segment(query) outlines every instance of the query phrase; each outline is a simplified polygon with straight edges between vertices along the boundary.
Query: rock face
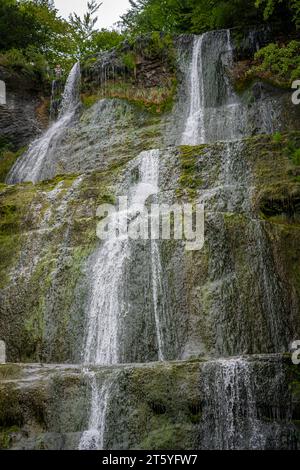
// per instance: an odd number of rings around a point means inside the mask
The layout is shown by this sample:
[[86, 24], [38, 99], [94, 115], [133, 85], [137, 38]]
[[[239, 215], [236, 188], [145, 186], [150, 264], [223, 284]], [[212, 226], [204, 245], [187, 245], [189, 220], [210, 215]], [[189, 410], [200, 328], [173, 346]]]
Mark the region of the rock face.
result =
[[[102, 448], [115, 449], [291, 449], [299, 447], [297, 424], [299, 417], [299, 375], [287, 354], [291, 342], [300, 336], [299, 164], [294, 154], [300, 143], [300, 134], [292, 117], [300, 114], [286, 93], [261, 83], [254, 84], [240, 96], [235, 92], [229, 78], [235, 54], [229, 31], [207, 33], [203, 38], [179, 37], [176, 63], [178, 91], [171, 111], [153, 108], [137, 99], [149, 79], [149, 87], [169, 84], [170, 64], [163, 69], [159, 58], [159, 84], [150, 72], [157, 62], [135, 56], [136, 70], [125, 79], [128, 97], [120, 96], [118, 74], [124, 71], [115, 54], [92, 62], [91, 73], [84, 76], [84, 105], [51, 155], [51, 165], [35, 184], [0, 185], [0, 336], [7, 343], [7, 361], [26, 365], [9, 364], [0, 367], [0, 447], [12, 448], [83, 449]], [[98, 205], [116, 203], [117, 196], [129, 195], [131, 202], [140, 198], [145, 205], [153, 201], [165, 204], [202, 203], [205, 208], [205, 244], [201, 251], [186, 251], [184, 240], [131, 241], [118, 247], [115, 259], [96, 235]], [[105, 343], [115, 354], [100, 354], [102, 321], [90, 322], [94, 318], [101, 319], [104, 311]], [[103, 273], [115, 288], [103, 290]], [[189, 135], [193, 127], [193, 146], [183, 136]], [[196, 102], [202, 113], [193, 116]], [[96, 332], [89, 342], [89, 330]], [[86, 354], [87, 344], [94, 350]], [[95, 365], [83, 366], [84, 360]]]
[[[288, 352], [289, 343], [299, 336], [299, 308], [300, 294], [298, 282], [299, 236], [299, 184], [295, 176], [297, 169], [284, 151], [289, 142], [300, 139], [298, 134], [285, 134], [281, 143], [274, 143], [271, 137], [257, 137], [231, 143], [222, 143], [166, 150], [160, 152], [160, 202], [173, 204], [192, 199], [205, 203], [205, 245], [201, 251], [186, 252], [181, 241], [159, 241], [163, 274], [164, 291], [169, 293], [166, 300], [172, 326], [166, 327], [165, 338], [168, 359], [174, 360], [201, 354], [219, 356], [259, 353]], [[126, 158], [119, 160], [119, 166], [113, 161], [105, 171], [55, 180], [34, 186], [22, 185], [3, 188], [1, 194], [1, 231], [5, 255], [1, 259], [1, 336], [7, 341], [8, 361], [79, 362], [84, 338], [85, 306], [90, 276], [95, 263], [94, 256], [100, 243], [96, 236], [97, 219], [96, 210], [100, 203], [114, 201], [116, 184], [120, 185], [138, 169], [138, 159], [132, 160], [129, 166]], [[122, 362], [142, 362], [158, 359], [152, 312], [151, 250], [148, 242], [133, 242], [132, 255], [126, 265], [127, 275], [131, 280], [123, 292], [125, 302], [130, 304], [131, 314], [122, 328], [124, 346]]]
[[6, 349], [5, 342], [1, 340], [0, 341], [0, 364], [4, 364], [6, 361]]
[[[112, 380], [113, 385], [106, 409], [106, 425], [102, 436], [104, 449], [151, 449], [155, 450], [172, 449], [180, 450], [197, 449], [297, 449], [297, 433], [292, 421], [299, 419], [297, 408], [299, 404], [289, 387], [296, 373], [290, 366], [289, 361], [275, 355], [234, 358], [229, 361], [201, 361], [121, 366], [109, 368], [94, 367], [89, 372], [94, 374], [99, 392], [106, 382]], [[21, 449], [75, 449], [79, 447], [82, 430], [88, 428], [89, 414], [89, 401], [93, 393], [89, 376], [76, 366], [0, 365], [0, 395], [1, 399], [0, 418], [1, 427], [0, 440], [2, 448]]]
[[0, 80], [4, 81], [6, 85], [6, 105], [0, 105], [0, 137], [7, 142], [12, 144], [15, 149], [27, 146], [33, 139], [37, 135], [48, 125], [47, 108], [47, 102], [44, 96], [45, 92], [41, 89], [41, 84], [35, 79], [17, 72], [13, 72], [1, 66], [0, 69]]

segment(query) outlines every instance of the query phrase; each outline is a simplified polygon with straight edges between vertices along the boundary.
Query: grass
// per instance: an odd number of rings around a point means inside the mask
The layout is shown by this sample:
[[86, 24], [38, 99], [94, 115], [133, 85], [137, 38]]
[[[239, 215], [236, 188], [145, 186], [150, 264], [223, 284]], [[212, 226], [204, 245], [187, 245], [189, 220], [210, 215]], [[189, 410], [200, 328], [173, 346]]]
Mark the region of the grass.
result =
[[177, 83], [174, 77], [167, 79], [165, 84], [159, 87], [142, 87], [128, 81], [109, 81], [99, 90], [97, 94], [83, 94], [82, 99], [84, 106], [88, 108], [94, 105], [98, 101], [105, 98], [112, 98], [123, 99], [144, 109], [154, 114], [160, 114], [171, 109], [173, 105], [173, 102], [177, 87]]
[[9, 146], [2, 148], [2, 151], [0, 148], [0, 183], [4, 183], [7, 176], [10, 170], [17, 159], [26, 151], [26, 147], [24, 147], [20, 149], [16, 152], [11, 151]]

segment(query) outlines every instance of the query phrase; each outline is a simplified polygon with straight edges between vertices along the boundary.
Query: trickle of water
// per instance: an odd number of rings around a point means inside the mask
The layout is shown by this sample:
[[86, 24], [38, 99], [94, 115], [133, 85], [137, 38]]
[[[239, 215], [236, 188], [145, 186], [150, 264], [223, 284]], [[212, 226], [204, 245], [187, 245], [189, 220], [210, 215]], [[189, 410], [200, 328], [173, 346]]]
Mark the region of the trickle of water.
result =
[[7, 184], [14, 184], [22, 182], [31, 182], [35, 183], [42, 179], [46, 179], [53, 176], [53, 168], [52, 157], [66, 130], [70, 125], [74, 118], [80, 102], [79, 88], [80, 80], [80, 64], [76, 63], [73, 67], [70, 73], [66, 83], [58, 120], [52, 124], [42, 137], [35, 140], [31, 145], [28, 151], [23, 154], [17, 161], [11, 170], [6, 181]]
[[[164, 308], [163, 299], [162, 270], [161, 260], [158, 241], [153, 235], [150, 242], [151, 246], [151, 257], [152, 279], [152, 290], [154, 314], [158, 351], [158, 359], [161, 361], [165, 360], [164, 347], [164, 341], [162, 329], [163, 319], [162, 317], [166, 317], [166, 312]], [[159, 151], [153, 151], [150, 158], [142, 160], [141, 167], [141, 180], [147, 182], [150, 188], [150, 195], [156, 196], [159, 190]]]
[[84, 431], [81, 437], [79, 445], [79, 450], [104, 450], [104, 442], [106, 427], [106, 420], [107, 412], [112, 390], [115, 384], [115, 381], [119, 372], [115, 372], [106, 377], [101, 385], [98, 385], [97, 380], [96, 373], [91, 371], [84, 371], [84, 372], [90, 383], [91, 389], [91, 401], [89, 422], [87, 431]]
[[159, 248], [158, 244], [156, 240], [151, 240], [151, 251], [152, 273], [152, 282], [153, 296], [154, 314], [155, 322], [157, 339], [158, 349], [158, 357], [159, 361], [165, 361], [164, 348], [164, 343], [162, 331], [162, 320], [160, 310], [160, 306], [162, 303], [163, 290], [162, 281], [162, 269]]
[[[84, 363], [103, 364], [116, 364], [120, 362], [119, 351], [120, 334], [125, 335], [119, 329], [120, 319], [125, 316], [129, 308], [124, 299], [124, 292], [126, 279], [124, 273], [126, 262], [131, 256], [131, 243], [129, 239], [117, 239], [115, 234], [119, 224], [119, 218], [123, 217], [127, 220], [133, 219], [133, 224], [142, 224], [142, 217], [136, 217], [136, 206], [144, 206], [148, 198], [158, 193], [159, 159], [159, 150], [149, 150], [141, 153], [138, 158], [139, 170], [139, 182], [131, 187], [129, 191], [129, 207], [125, 213], [119, 212], [113, 215], [110, 220], [111, 235], [101, 246], [96, 254], [92, 272], [91, 293], [87, 316], [87, 332], [84, 353]], [[163, 346], [159, 308], [160, 298], [162, 294], [162, 285], [159, 252], [158, 248], [154, 242], [151, 246], [152, 260], [152, 278], [154, 313], [159, 353], [159, 359], [163, 359]]]
[[51, 92], [50, 111], [50, 121], [54, 121], [56, 116], [57, 109], [56, 102], [56, 91], [57, 81], [55, 80], [52, 81]]
[[204, 409], [203, 418], [207, 435], [204, 438], [205, 448], [223, 450], [243, 449], [247, 448], [256, 449], [263, 449], [265, 445], [265, 441], [266, 437], [262, 431], [257, 415], [255, 395], [253, 387], [253, 383], [250, 366], [248, 362], [242, 358], [235, 358], [231, 359], [221, 359], [207, 363], [203, 368], [203, 380], [204, 396], [206, 405]]

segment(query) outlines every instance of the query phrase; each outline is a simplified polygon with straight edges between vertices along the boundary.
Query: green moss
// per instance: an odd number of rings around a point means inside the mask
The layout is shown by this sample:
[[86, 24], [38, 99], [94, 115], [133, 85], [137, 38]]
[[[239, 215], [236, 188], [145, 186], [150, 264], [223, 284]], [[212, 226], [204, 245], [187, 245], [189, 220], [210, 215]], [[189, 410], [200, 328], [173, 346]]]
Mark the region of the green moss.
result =
[[7, 279], [7, 271], [11, 264], [12, 260], [18, 251], [20, 240], [20, 236], [19, 229], [21, 214], [18, 206], [7, 201], [6, 205], [0, 205], [0, 288], [4, 285]]
[[13, 426], [9, 428], [0, 428], [0, 449], [5, 450], [9, 449], [11, 446], [11, 438], [12, 434], [15, 434], [20, 432], [20, 428], [17, 426]]
[[179, 179], [179, 183], [181, 186], [182, 187], [189, 190], [189, 189], [193, 190], [198, 189], [203, 185], [203, 180], [200, 178], [198, 178], [191, 174], [183, 174]]
[[5, 380], [14, 379], [19, 377], [22, 371], [22, 369], [19, 365], [15, 364], [2, 364], [4, 365], [0, 365], [0, 380]]
[[7, 149], [1, 149], [0, 147], [0, 182], [4, 183], [7, 176], [10, 170], [17, 159], [26, 151], [26, 147], [22, 148], [16, 152], [11, 151]]
[[81, 96], [81, 100], [83, 104], [83, 106], [87, 109], [91, 108], [95, 103], [99, 101], [100, 97], [96, 94], [88, 95], [89, 94], [84, 94], [82, 95]]
[[123, 100], [143, 110], [155, 115], [164, 113], [170, 111], [173, 106], [174, 100], [177, 90], [177, 81], [174, 75], [169, 77], [159, 86], [146, 87], [141, 84], [138, 85], [130, 80], [122, 78], [122, 79], [116, 81], [108, 80], [104, 88], [91, 90], [89, 92], [82, 95], [82, 100], [85, 107], [89, 108], [101, 99], [107, 98]]
[[185, 444], [187, 440], [187, 433], [190, 431], [183, 426], [163, 422], [161, 423], [158, 421], [154, 427], [152, 423], [150, 428], [152, 428], [152, 425], [155, 429], [149, 432], [148, 436], [142, 441], [140, 445], [140, 449], [163, 450], [167, 450], [171, 449], [182, 450], [186, 449]]
[[297, 222], [299, 215], [299, 211], [298, 207], [300, 198], [300, 184], [291, 182], [289, 183], [281, 183], [270, 185], [263, 188], [258, 194], [258, 200], [259, 210], [262, 217], [271, 221], [280, 221]]
[[13, 426], [22, 426], [24, 421], [23, 416], [21, 404], [19, 399], [17, 390], [12, 386], [8, 386], [6, 383], [4, 387], [0, 385], [0, 428], [9, 428]]
[[[83, 177], [76, 198], [69, 198], [67, 213], [72, 214], [70, 224], [63, 220], [58, 225], [53, 212], [48, 224], [49, 236], [41, 251], [41, 255], [37, 258], [29, 279], [18, 277], [16, 286], [10, 284], [10, 288], [16, 297], [15, 302], [16, 308], [10, 314], [10, 318], [1, 318], [1, 328], [10, 336], [10, 353], [13, 360], [27, 362], [47, 361], [58, 362], [66, 361], [76, 353], [76, 346], [81, 331], [84, 314], [83, 309], [74, 309], [74, 292], [79, 281], [84, 275], [82, 267], [88, 257], [99, 241], [96, 235], [97, 222], [96, 211], [98, 205], [106, 203], [115, 204], [114, 184], [127, 161], [128, 157], [115, 160], [105, 171], [92, 173]], [[35, 232], [44, 213], [49, 207], [47, 192], [60, 185], [60, 190], [56, 195], [54, 206], [58, 207], [76, 176], [68, 175], [57, 177], [50, 181], [45, 181], [36, 185], [30, 183], [4, 187], [0, 195], [0, 261], [1, 287], [5, 287], [10, 282], [9, 274], [20, 259], [20, 251], [23, 245], [28, 246], [28, 233], [32, 235], [37, 244], [42, 242], [42, 238]], [[68, 256], [61, 258], [61, 248], [68, 229]], [[49, 306], [49, 291], [55, 287], [55, 308]], [[45, 332], [51, 322], [51, 344]], [[80, 209], [86, 204], [91, 208], [87, 214]], [[84, 298], [85, 291], [81, 291], [77, 294]], [[39, 212], [32, 213], [36, 206]], [[85, 300], [78, 301], [81, 306]], [[12, 329], [7, 323], [12, 322]], [[22, 295], [15, 294], [14, 289]]]
[[292, 161], [295, 166], [300, 166], [300, 149], [297, 149], [292, 153], [291, 158]]
[[179, 186], [177, 190], [177, 196], [181, 197], [186, 194], [191, 200], [195, 199], [197, 194], [197, 190], [203, 186], [203, 180], [199, 176], [197, 167], [199, 158], [203, 153], [205, 146], [201, 145], [202, 146], [183, 146], [179, 147], [179, 155], [181, 167], [181, 175], [178, 180]]
[[247, 139], [245, 156], [249, 156], [250, 165], [253, 165], [253, 173], [255, 177], [255, 185], [257, 189], [253, 199], [253, 204], [262, 218], [275, 223], [299, 223], [299, 202], [300, 194], [299, 177], [298, 179], [300, 169], [297, 165], [297, 149], [300, 148], [300, 132], [291, 132], [289, 133], [278, 133], [272, 136], [264, 136], [255, 140]]
[[273, 134], [273, 142], [278, 144], [282, 142], [282, 134], [279, 132], [275, 132], [277, 133]]
[[64, 184], [64, 188], [67, 188], [71, 186], [74, 181], [78, 176], [78, 174], [68, 174], [66, 175], [57, 175], [53, 178], [48, 180], [44, 180], [40, 182], [39, 182], [33, 186], [33, 189], [40, 189], [44, 191], [52, 191], [59, 183], [63, 182]]
[[0, 194], [0, 287], [4, 287], [7, 283], [9, 272], [18, 260], [18, 255], [22, 241], [22, 232], [31, 229], [31, 218], [28, 209], [38, 193], [38, 187], [28, 183], [14, 186], [4, 186]]
[[290, 390], [294, 398], [295, 399], [300, 402], [300, 369], [299, 365], [290, 365], [289, 370], [289, 381], [290, 379], [289, 386]]

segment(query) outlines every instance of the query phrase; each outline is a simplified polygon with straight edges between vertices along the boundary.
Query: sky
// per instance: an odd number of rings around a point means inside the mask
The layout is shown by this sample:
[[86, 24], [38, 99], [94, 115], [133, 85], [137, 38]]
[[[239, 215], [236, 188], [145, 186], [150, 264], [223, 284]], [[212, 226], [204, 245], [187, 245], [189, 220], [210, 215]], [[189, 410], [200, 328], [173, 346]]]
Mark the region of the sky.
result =
[[[103, 4], [98, 11], [98, 18], [97, 28], [109, 28], [113, 26], [113, 24], [117, 22], [122, 14], [126, 12], [129, 7], [129, 0], [101, 0]], [[81, 16], [83, 15], [86, 9], [87, 0], [54, 0], [55, 5], [59, 12], [64, 18], [68, 18], [69, 14], [74, 11]]]

